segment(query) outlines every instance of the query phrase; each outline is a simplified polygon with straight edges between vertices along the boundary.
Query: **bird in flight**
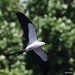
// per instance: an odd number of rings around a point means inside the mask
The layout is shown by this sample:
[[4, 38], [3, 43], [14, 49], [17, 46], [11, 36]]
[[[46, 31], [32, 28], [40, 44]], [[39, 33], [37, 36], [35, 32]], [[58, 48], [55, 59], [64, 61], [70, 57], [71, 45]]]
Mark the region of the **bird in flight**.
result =
[[[21, 50], [15, 53], [13, 53], [9, 55], [14, 55], [14, 54], [17, 54], [19, 55], [22, 54], [23, 52], [33, 51], [37, 55], [39, 62], [39, 63], [41, 65], [42, 68], [42, 71], [44, 71], [43, 75], [47, 75], [47, 72], [49, 68], [49, 65], [48, 65], [48, 57], [47, 57], [47, 54], [43, 50], [41, 46], [45, 45], [45, 42], [41, 42], [37, 40], [37, 36], [36, 36], [36, 29], [33, 23], [24, 14], [18, 11], [16, 11], [16, 15], [20, 23], [24, 33], [24, 37], [25, 37], [25, 49]], [[43, 65], [42, 63], [44, 63]], [[46, 71], [47, 70], [47, 71]], [[46, 71], [46, 72], [45, 71]]]

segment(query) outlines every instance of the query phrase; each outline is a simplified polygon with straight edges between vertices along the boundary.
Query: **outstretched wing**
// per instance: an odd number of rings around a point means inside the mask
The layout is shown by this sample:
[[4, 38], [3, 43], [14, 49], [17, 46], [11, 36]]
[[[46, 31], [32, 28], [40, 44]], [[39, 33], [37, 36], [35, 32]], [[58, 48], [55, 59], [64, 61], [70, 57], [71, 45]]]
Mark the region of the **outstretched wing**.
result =
[[35, 42], [33, 41], [37, 40], [35, 29], [34, 25], [33, 24], [24, 14], [20, 12], [16, 12], [16, 14], [18, 18], [24, 32], [24, 36], [26, 40], [27, 44], [29, 42], [30, 43]]
[[41, 47], [38, 47], [40, 48], [35, 48], [37, 49], [33, 50], [39, 57], [40, 55], [40, 57], [45, 63], [48, 59], [47, 58], [46, 52], [45, 54]]

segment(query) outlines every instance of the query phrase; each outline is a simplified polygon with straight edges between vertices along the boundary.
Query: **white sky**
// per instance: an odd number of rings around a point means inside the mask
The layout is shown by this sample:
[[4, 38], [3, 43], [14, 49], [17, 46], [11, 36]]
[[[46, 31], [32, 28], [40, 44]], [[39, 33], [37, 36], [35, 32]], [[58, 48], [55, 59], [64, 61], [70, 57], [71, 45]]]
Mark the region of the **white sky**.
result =
[[26, 2], [28, 0], [20, 0], [20, 2]]

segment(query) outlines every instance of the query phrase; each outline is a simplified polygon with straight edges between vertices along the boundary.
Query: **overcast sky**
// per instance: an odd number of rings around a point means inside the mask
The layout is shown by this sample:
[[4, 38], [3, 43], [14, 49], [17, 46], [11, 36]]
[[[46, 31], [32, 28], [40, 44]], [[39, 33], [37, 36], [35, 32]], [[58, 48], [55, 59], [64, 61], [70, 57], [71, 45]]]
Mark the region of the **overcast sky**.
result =
[[20, 0], [20, 2], [26, 2], [28, 0]]

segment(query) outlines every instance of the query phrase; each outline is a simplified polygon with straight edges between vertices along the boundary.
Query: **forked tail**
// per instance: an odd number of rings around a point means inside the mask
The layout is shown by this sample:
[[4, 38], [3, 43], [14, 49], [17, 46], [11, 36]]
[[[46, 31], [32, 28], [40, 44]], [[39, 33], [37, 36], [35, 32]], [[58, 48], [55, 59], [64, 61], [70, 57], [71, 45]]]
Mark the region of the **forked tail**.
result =
[[15, 55], [17, 56], [22, 54], [27, 51], [24, 49], [19, 51], [9, 54], [3, 54], [7, 57], [14, 55]]

